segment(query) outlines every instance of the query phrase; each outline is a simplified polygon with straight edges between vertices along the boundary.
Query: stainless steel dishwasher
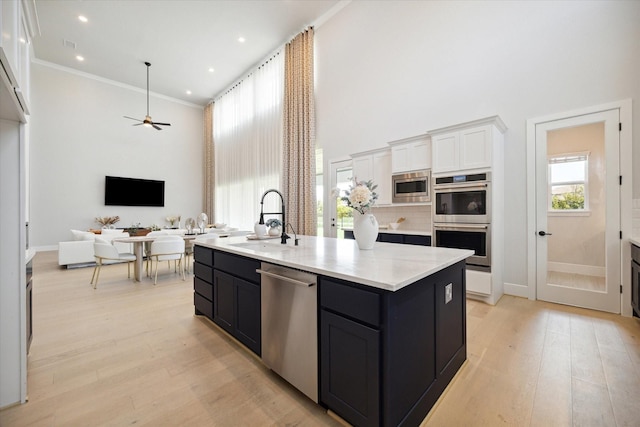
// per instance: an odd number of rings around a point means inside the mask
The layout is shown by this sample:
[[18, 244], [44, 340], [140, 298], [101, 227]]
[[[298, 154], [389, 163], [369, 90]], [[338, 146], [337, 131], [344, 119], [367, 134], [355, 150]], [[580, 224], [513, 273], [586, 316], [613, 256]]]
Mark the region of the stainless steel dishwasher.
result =
[[264, 363], [271, 369], [314, 401], [318, 403], [318, 351], [317, 308], [317, 279], [315, 275], [263, 262], [258, 271], [261, 275], [261, 356]]

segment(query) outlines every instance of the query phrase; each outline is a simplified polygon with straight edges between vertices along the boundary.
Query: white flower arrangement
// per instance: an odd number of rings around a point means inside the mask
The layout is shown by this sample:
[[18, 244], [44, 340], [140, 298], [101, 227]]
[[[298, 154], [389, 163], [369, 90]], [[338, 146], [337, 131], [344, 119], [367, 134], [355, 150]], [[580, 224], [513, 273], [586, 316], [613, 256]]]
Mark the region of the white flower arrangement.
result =
[[166, 221], [168, 221], [172, 227], [174, 226], [175, 222], [179, 222], [181, 218], [181, 216], [168, 216], [167, 218], [166, 216]]
[[365, 214], [370, 208], [374, 206], [378, 196], [374, 190], [378, 187], [373, 182], [373, 180], [365, 181], [357, 181], [357, 178], [353, 178], [352, 183], [350, 186], [349, 190], [345, 191], [345, 196], [340, 199], [346, 202], [347, 206], [363, 214]]

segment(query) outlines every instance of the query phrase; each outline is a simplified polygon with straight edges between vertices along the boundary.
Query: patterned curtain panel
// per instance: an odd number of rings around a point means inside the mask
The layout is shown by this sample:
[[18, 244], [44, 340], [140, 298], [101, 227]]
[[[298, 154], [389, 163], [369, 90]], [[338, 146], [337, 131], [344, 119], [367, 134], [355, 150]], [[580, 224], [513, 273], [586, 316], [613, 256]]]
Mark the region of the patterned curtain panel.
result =
[[315, 124], [313, 60], [313, 27], [296, 36], [285, 48], [284, 128], [283, 165], [283, 191], [286, 201], [287, 218], [298, 234], [317, 235], [315, 157]]
[[209, 103], [204, 110], [204, 174], [203, 197], [203, 212], [207, 214], [208, 218], [212, 221], [214, 217], [215, 208], [214, 197], [215, 182], [214, 165], [214, 154], [213, 127], [213, 103]]

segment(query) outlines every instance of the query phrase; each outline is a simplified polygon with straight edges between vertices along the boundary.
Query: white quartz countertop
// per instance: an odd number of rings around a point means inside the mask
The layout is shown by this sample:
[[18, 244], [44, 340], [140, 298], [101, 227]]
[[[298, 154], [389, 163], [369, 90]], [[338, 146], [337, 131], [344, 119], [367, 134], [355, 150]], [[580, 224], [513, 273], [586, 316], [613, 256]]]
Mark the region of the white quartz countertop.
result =
[[633, 237], [629, 239], [630, 242], [635, 245], [639, 247], [640, 247], [640, 238], [636, 237]]
[[[412, 230], [399, 228], [395, 230], [388, 228], [379, 228], [379, 233], [392, 234], [415, 235], [426, 236], [430, 236], [433, 234], [429, 231], [419, 230]], [[345, 227], [342, 229], [349, 231], [353, 231], [353, 227]]]
[[249, 240], [245, 237], [233, 237], [196, 241], [195, 244], [259, 260], [318, 274], [354, 282], [386, 290], [396, 291], [419, 280], [471, 256], [475, 252], [466, 250], [376, 242], [372, 250], [360, 250], [355, 240], [307, 236], [300, 236], [299, 246], [294, 246], [293, 238], [285, 245], [281, 245], [280, 239], [260, 240]]

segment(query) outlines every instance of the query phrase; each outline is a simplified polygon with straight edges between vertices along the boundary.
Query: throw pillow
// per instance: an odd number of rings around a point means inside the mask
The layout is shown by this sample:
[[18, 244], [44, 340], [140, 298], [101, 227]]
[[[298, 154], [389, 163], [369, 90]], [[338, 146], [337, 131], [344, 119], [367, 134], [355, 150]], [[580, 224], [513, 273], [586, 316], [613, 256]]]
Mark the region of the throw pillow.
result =
[[71, 231], [74, 237], [74, 240], [78, 241], [87, 240], [94, 240], [95, 238], [95, 234], [91, 232], [84, 231], [78, 230], [74, 230], [72, 229]]

